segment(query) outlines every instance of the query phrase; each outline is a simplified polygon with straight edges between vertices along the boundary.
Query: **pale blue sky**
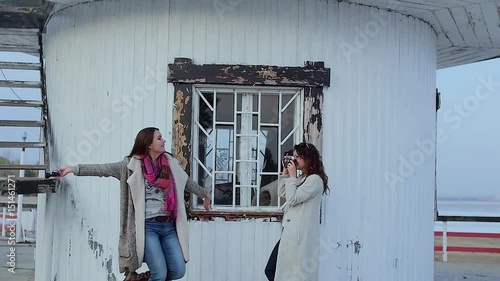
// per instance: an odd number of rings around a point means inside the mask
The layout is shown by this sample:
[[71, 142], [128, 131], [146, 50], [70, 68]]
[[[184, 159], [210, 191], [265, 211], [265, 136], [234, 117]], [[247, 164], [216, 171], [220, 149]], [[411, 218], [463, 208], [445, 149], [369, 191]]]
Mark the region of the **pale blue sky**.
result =
[[[468, 197], [491, 198], [495, 197], [500, 201], [500, 59], [496, 59], [467, 65], [444, 69], [437, 72], [437, 86], [441, 93], [442, 106], [438, 113], [438, 122], [437, 127], [443, 131], [446, 140], [438, 146], [438, 196], [461, 198]], [[0, 112], [0, 119], [39, 120], [41, 110], [30, 108], [16, 108], [15, 112], [10, 108], [3, 108]], [[25, 130], [29, 141], [38, 141], [40, 129], [0, 128], [1, 141], [20, 141]], [[3, 70], [8, 79], [31, 80], [39, 79], [36, 72], [14, 71]], [[27, 55], [16, 55], [0, 52], [0, 61], [15, 61], [36, 62], [37, 58]], [[15, 89], [16, 94], [23, 99], [41, 99], [37, 90]], [[19, 159], [20, 149], [0, 149], [0, 156]], [[33, 164], [38, 162], [38, 149], [28, 149], [25, 163]], [[10, 89], [0, 88], [0, 99], [18, 99]], [[3, 79], [2, 72], [0, 78]]]
[[441, 128], [447, 137], [443, 143], [438, 145], [438, 189], [439, 197], [470, 197], [493, 198], [500, 200], [500, 59], [496, 59], [477, 63], [440, 70], [437, 73], [437, 86], [441, 93], [442, 106], [438, 113], [438, 128]]

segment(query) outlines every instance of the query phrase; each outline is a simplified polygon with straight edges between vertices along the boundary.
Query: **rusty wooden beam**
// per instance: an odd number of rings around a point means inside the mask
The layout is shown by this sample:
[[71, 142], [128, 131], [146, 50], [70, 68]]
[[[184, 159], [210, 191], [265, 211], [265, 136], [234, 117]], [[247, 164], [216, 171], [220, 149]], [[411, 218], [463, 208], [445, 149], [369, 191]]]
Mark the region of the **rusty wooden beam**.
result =
[[38, 36], [39, 29], [28, 29], [8, 28], [0, 28], [0, 35], [5, 35], [24, 36]]
[[41, 148], [45, 147], [46, 144], [43, 142], [6, 142], [0, 141], [0, 148]]
[[273, 86], [308, 87], [317, 87], [330, 86], [330, 68], [324, 68], [324, 63], [320, 62], [306, 62], [304, 67], [290, 67], [276, 66], [254, 65], [227, 65], [217, 64], [195, 65], [190, 59], [178, 58], [173, 63], [168, 65], [169, 69], [169, 76], [168, 81], [174, 83], [180, 83], [193, 84], [197, 83], [206, 84], [219, 84]]
[[28, 194], [49, 193], [53, 193], [56, 191], [56, 187], [58, 183], [57, 179], [32, 178], [31, 178], [26, 177], [22, 178], [13, 178], [15, 184], [16, 194]]
[[314, 144], [321, 153], [322, 151], [322, 121], [323, 99], [323, 92], [322, 88], [318, 87], [309, 87], [304, 89], [304, 117], [303, 121], [304, 135], [304, 141], [310, 143]]
[[179, 161], [182, 168], [188, 173], [190, 172], [191, 143], [191, 129], [192, 107], [192, 85], [178, 85], [175, 87], [174, 102], [175, 107], [173, 113], [173, 142], [172, 153]]
[[43, 127], [44, 123], [40, 121], [34, 121], [16, 120], [0, 120], [0, 127]]
[[41, 66], [40, 64], [36, 63], [30, 63], [10, 62], [0, 62], [0, 69], [4, 69], [21, 70], [40, 70]]
[[12, 45], [0, 44], [0, 51], [9, 52], [19, 52], [31, 54], [38, 54], [39, 52], [39, 46], [33, 45]]
[[44, 170], [47, 168], [43, 165], [28, 165], [10, 164], [0, 164], [0, 170]]
[[42, 101], [30, 100], [0, 100], [0, 106], [19, 107], [42, 107], [43, 105]]
[[227, 221], [238, 221], [244, 219], [263, 219], [269, 221], [274, 221], [281, 222], [283, 217], [283, 212], [256, 211], [250, 211], [252, 212], [244, 211], [233, 211], [235, 210], [225, 212], [223, 211], [215, 211], [195, 210], [191, 210], [189, 216], [190, 214], [190, 219], [202, 220], [203, 221], [212, 220], [215, 218], [223, 218]]
[[17, 88], [40, 88], [41, 86], [41, 82], [33, 81], [18, 81], [4, 80], [0, 80], [0, 87]]

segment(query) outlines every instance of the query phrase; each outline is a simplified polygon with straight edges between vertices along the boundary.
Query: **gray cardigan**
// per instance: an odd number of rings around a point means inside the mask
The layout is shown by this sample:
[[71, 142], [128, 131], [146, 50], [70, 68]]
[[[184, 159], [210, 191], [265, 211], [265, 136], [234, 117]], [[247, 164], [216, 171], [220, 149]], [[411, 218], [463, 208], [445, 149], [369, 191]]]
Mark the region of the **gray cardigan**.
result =
[[[81, 176], [89, 176], [114, 177], [120, 181], [120, 220], [119, 243], [119, 272], [134, 271], [141, 266], [144, 258], [145, 214], [145, 181], [142, 171], [142, 161], [134, 157], [127, 157], [123, 160], [115, 163], [97, 164], [78, 165], [74, 175]], [[190, 178], [180, 166], [175, 158], [167, 154], [168, 161], [176, 184], [176, 197], [179, 202], [184, 202], [184, 192], [185, 190], [195, 194], [200, 197], [209, 196], [209, 193]], [[178, 208], [176, 224], [176, 230], [182, 250], [185, 261], [189, 260], [188, 238], [187, 225], [187, 216], [184, 204], [179, 203]]]

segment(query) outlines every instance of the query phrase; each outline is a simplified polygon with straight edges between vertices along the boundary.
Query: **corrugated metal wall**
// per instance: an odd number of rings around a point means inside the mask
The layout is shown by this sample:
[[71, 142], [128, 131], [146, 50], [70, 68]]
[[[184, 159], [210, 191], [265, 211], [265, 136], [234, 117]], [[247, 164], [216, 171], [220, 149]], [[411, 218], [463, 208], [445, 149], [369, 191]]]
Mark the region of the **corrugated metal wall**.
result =
[[[324, 135], [323, 154], [332, 192], [324, 201], [324, 221], [322, 228], [321, 280], [433, 280], [433, 239], [434, 147], [427, 140], [432, 139], [435, 126], [435, 81], [436, 59], [435, 35], [428, 25], [413, 18], [367, 7], [329, 1], [158, 1], [127, 1], [102, 1], [76, 5], [60, 11], [51, 18], [44, 41], [49, 102], [53, 141], [51, 157], [52, 168], [67, 164], [118, 161], [128, 154], [138, 129], [152, 125], [159, 127], [170, 146], [173, 89], [166, 81], [167, 64], [177, 57], [193, 58], [195, 63], [231, 63], [300, 66], [306, 61], [323, 61], [332, 71], [332, 87], [325, 89], [323, 125]], [[113, 179], [67, 177], [57, 194], [48, 195], [46, 208], [40, 208], [39, 217], [44, 224], [37, 247], [36, 280], [119, 280], [117, 252], [119, 212], [118, 182]], [[257, 221], [229, 222], [190, 222], [191, 260], [185, 280], [265, 280], [262, 268], [279, 234], [280, 224]]]

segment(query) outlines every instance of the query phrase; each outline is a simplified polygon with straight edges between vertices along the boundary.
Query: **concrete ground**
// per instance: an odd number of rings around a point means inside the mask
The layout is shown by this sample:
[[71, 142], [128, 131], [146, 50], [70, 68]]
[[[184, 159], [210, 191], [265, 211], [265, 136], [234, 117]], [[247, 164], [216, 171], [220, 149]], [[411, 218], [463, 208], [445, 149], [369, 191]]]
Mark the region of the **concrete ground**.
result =
[[[21, 243], [14, 246], [16, 252], [11, 252], [12, 245], [9, 245], [8, 240], [1, 236], [0, 241], [0, 280], [4, 281], [33, 281], [35, 273], [34, 269], [35, 267], [34, 252], [35, 248], [35, 244], [29, 243]], [[16, 266], [14, 267], [14, 273], [8, 270], [12, 270], [12, 265]], [[13, 260], [16, 264], [12, 263], [10, 264], [8, 263]]]
[[457, 281], [461, 280], [474, 281], [496, 281], [500, 280], [500, 269], [499, 265], [489, 264], [484, 264], [465, 262], [446, 262], [448, 263], [440, 262], [435, 262], [435, 281]]
[[[496, 261], [499, 255], [492, 257], [494, 258], [471, 256], [450, 256], [450, 261], [446, 263], [439, 261], [435, 261], [435, 277], [434, 281], [500, 281], [500, 263]], [[34, 253], [35, 245], [25, 243], [16, 245], [15, 258], [15, 273], [8, 272], [10, 265], [8, 264], [9, 260], [10, 246], [7, 239], [0, 237], [0, 280], [4, 281], [34, 281], [35, 269]], [[407, 280], [410, 281], [421, 281], [419, 280]], [[71, 281], [69, 280], [61, 280], [64, 281]], [[80, 281], [78, 280], [70, 280], [73, 281]]]

